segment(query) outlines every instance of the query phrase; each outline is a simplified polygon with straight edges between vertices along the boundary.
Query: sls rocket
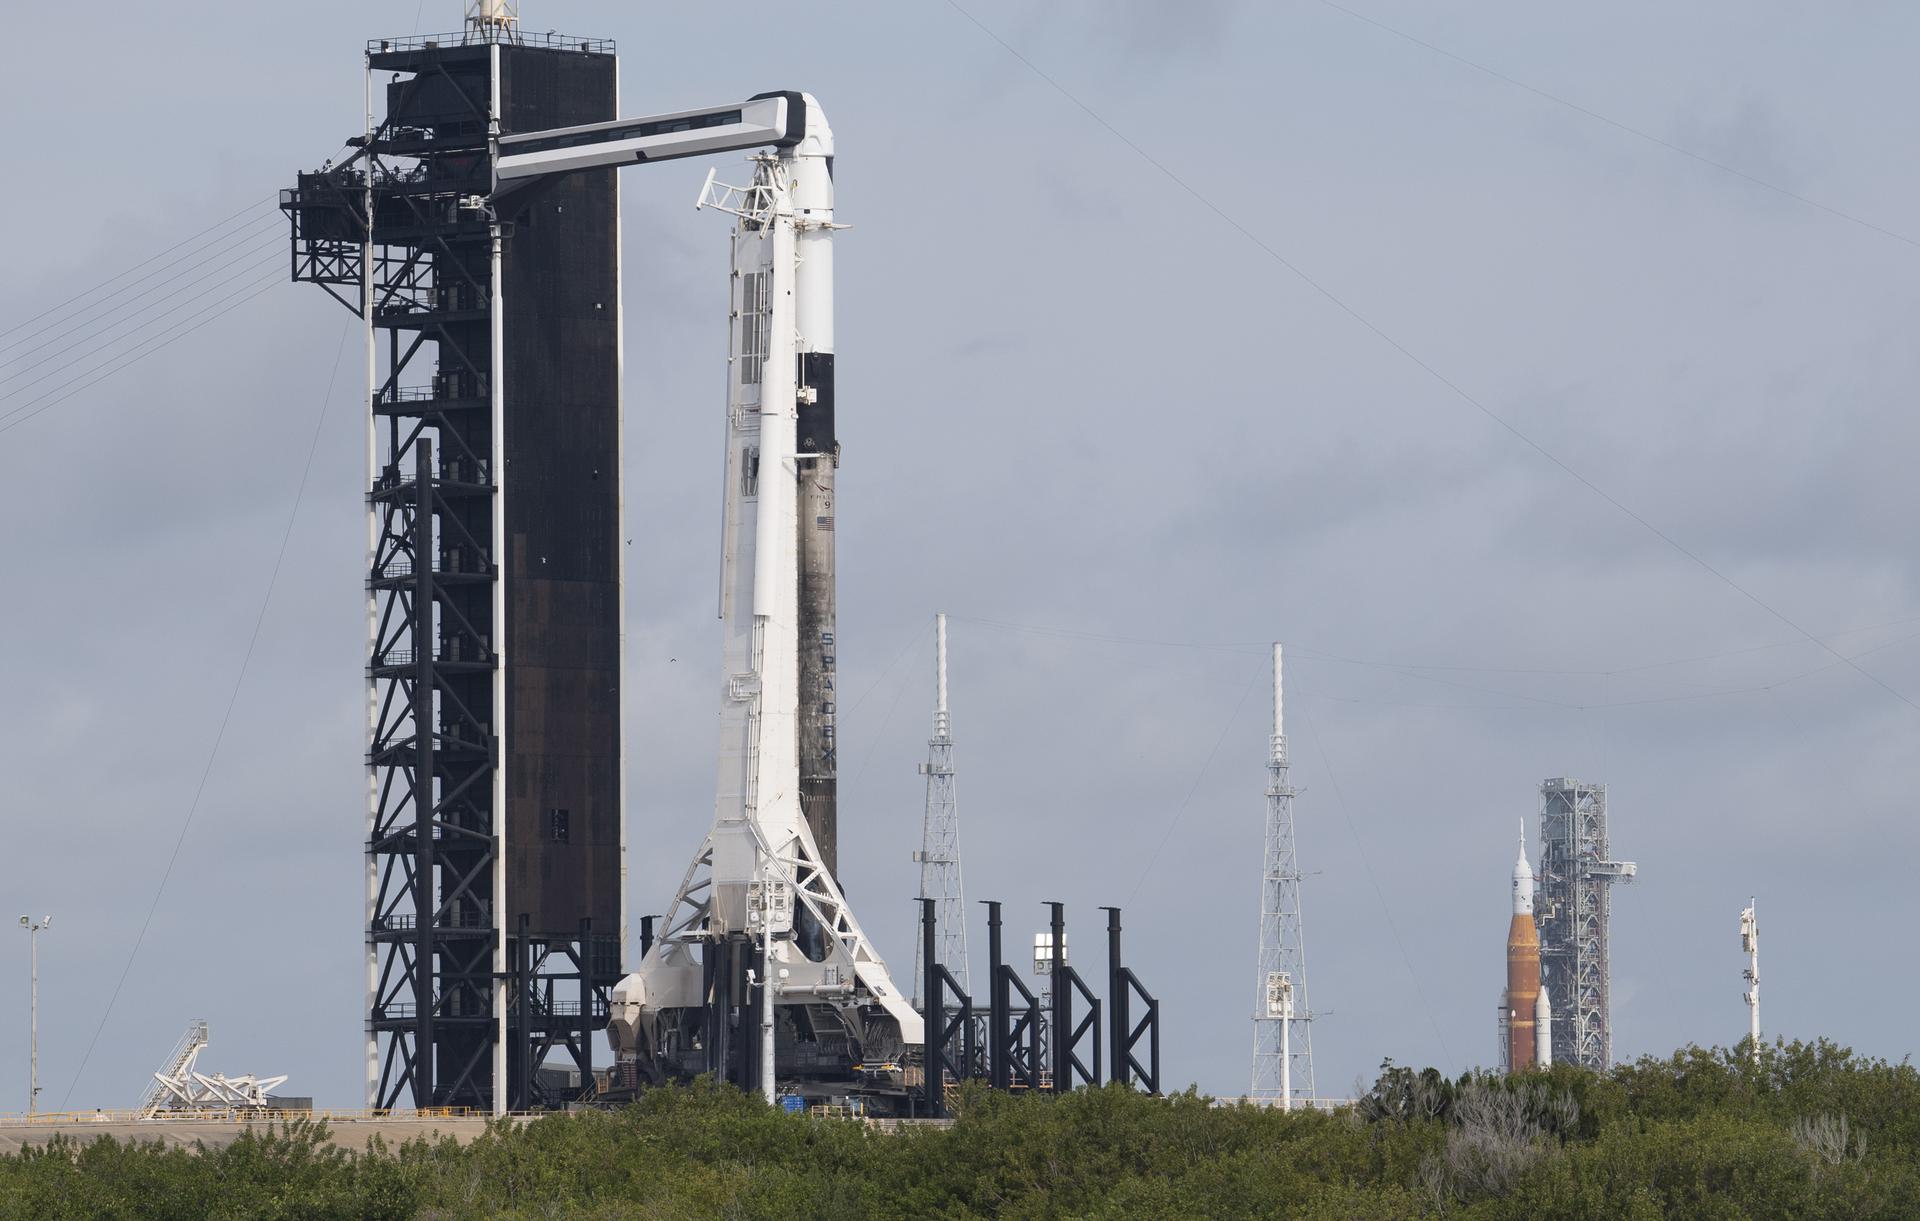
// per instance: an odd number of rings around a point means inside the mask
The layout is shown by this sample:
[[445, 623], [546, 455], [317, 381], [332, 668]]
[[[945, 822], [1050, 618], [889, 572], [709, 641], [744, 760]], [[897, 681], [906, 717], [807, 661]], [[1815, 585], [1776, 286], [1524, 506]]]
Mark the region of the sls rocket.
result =
[[1507, 1021], [1507, 1061], [1510, 1071], [1521, 1071], [1530, 1065], [1547, 1063], [1550, 1056], [1550, 1006], [1541, 984], [1540, 945], [1534, 918], [1534, 875], [1526, 858], [1524, 818], [1521, 823], [1519, 853], [1512, 874], [1512, 913], [1506, 945], [1507, 983], [1503, 1006]]

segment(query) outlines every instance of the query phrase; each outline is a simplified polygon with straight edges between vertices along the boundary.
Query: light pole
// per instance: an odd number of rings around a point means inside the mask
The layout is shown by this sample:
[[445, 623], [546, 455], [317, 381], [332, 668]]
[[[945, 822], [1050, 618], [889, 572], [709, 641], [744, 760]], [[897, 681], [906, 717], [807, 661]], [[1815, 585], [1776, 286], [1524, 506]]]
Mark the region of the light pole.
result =
[[1743, 977], [1749, 986], [1744, 994], [1750, 1017], [1751, 1055], [1756, 1066], [1760, 1061], [1759, 989], [1760, 981], [1757, 964], [1757, 929], [1756, 902], [1751, 897], [1748, 905], [1741, 914], [1740, 924], [1742, 947], [1748, 958], [1748, 964]]
[[1291, 1111], [1290, 1050], [1290, 1027], [1294, 1018], [1293, 984], [1289, 972], [1275, 970], [1267, 975], [1266, 1002], [1266, 1017], [1277, 1022], [1279, 1029], [1280, 1106], [1283, 1111]]
[[23, 915], [19, 919], [21, 926], [29, 932], [30, 938], [30, 1099], [28, 1113], [33, 1114], [37, 1108], [37, 1097], [40, 1090], [38, 1082], [37, 1027], [37, 938], [39, 933], [50, 926], [51, 916], [44, 916], [37, 923], [28, 916]]

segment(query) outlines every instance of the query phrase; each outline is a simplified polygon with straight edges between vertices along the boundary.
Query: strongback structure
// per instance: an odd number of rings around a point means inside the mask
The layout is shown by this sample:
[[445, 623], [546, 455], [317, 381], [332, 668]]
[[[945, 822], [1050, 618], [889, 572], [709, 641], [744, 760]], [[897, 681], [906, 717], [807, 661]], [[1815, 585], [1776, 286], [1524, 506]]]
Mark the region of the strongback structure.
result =
[[1638, 865], [1609, 858], [1606, 786], [1563, 777], [1542, 782], [1540, 815], [1542, 851], [1535, 905], [1540, 945], [1541, 983], [1558, 1008], [1551, 1030], [1551, 1059], [1603, 1071], [1611, 1064], [1612, 1034], [1610, 1011], [1610, 895], [1613, 884], [1633, 881]]
[[[939, 961], [952, 972], [961, 991], [969, 990], [967, 946], [950, 716], [948, 706], [947, 619], [944, 613], [935, 615], [935, 663], [936, 697], [928, 759], [920, 769], [926, 780], [922, 849], [914, 854], [920, 866], [919, 899], [933, 901], [933, 926]], [[920, 1004], [925, 955], [924, 938], [916, 962], [916, 1007]]]
[[366, 131], [344, 163], [301, 175], [281, 201], [292, 222], [292, 277], [322, 285], [365, 323], [369, 409], [367, 984], [366, 1086], [369, 1106], [468, 1106], [503, 1111], [559, 1103], [591, 1077], [593, 1036], [606, 1024], [606, 991], [619, 978], [622, 920], [620, 271], [617, 176], [576, 174], [549, 182], [512, 214], [492, 208], [500, 136], [613, 119], [618, 105], [614, 48], [607, 41], [521, 34], [504, 4], [475, 3], [463, 33], [368, 44]]
[[1268, 772], [1258, 963], [1256, 985], [1251, 1098], [1289, 1107], [1294, 1099], [1310, 1099], [1315, 1095], [1311, 1043], [1311, 1010], [1308, 1006], [1300, 898], [1301, 880], [1294, 837], [1293, 800], [1284, 724], [1283, 650], [1278, 642], [1272, 647], [1272, 728]]

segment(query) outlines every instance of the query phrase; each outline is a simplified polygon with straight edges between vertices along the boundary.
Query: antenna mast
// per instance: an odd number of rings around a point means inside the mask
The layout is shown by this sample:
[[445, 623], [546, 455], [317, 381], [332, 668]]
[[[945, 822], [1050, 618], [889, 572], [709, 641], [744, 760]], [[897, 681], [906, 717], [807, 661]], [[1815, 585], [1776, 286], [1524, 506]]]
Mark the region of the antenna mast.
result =
[[[944, 612], [935, 616], [936, 702], [928, 760], [919, 770], [927, 777], [922, 848], [913, 858], [921, 865], [919, 898], [936, 900], [936, 942], [941, 962], [951, 971], [963, 991], [969, 991], [962, 879], [948, 695], [947, 618]], [[914, 1006], [921, 1005], [920, 988], [925, 966], [921, 959], [924, 949], [916, 948]]]
[[1284, 728], [1282, 645], [1272, 645], [1272, 730], [1268, 767], [1267, 806], [1250, 1098], [1290, 1109], [1293, 1098], [1312, 1099], [1314, 1087], [1300, 898], [1300, 876], [1294, 839], [1293, 800]]

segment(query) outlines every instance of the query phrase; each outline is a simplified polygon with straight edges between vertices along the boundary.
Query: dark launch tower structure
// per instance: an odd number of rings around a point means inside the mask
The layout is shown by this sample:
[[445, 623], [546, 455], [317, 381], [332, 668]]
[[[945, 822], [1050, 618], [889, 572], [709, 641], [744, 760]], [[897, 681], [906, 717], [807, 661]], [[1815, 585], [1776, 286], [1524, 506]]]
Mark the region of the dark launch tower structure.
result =
[[369, 497], [368, 1105], [519, 1110], [564, 1102], [592, 1080], [594, 1039], [607, 1023], [607, 992], [622, 974], [624, 835], [621, 736], [621, 363], [618, 174], [567, 174], [495, 210], [494, 137], [617, 118], [617, 59], [608, 41], [521, 33], [511, 20], [481, 15], [462, 34], [372, 42], [366, 51], [368, 127], [343, 163], [300, 175], [281, 201], [292, 223], [292, 278], [323, 286], [364, 320], [368, 349]]

